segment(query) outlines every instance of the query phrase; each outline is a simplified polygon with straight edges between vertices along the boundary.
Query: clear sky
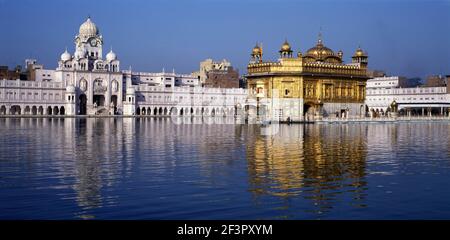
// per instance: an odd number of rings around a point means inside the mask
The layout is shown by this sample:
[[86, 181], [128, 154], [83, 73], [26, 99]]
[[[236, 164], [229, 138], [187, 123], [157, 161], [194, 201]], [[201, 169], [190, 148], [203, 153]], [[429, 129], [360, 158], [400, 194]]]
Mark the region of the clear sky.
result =
[[265, 59], [276, 59], [280, 47], [286, 37], [294, 50], [304, 52], [315, 44], [321, 27], [325, 45], [336, 51], [343, 50], [345, 61], [349, 61], [358, 44], [369, 53], [369, 68], [384, 70], [389, 74], [411, 77], [424, 77], [431, 74], [450, 74], [450, 0], [444, 0], [377, 0], [335, 0], [294, 1], [290, 0], [161, 0], [75, 0], [0, 0], [0, 65], [10, 65], [23, 64], [25, 58], [35, 58], [47, 68], [55, 68], [60, 55], [66, 47], [73, 54], [75, 37], [81, 24], [89, 14], [99, 28], [104, 40], [105, 55], [111, 45], [121, 61], [122, 70], [132, 66], [133, 70], [148, 71], [160, 71], [163, 67], [170, 72], [173, 68], [180, 73], [189, 73], [199, 68], [199, 62], [207, 58], [220, 59], [226, 58], [244, 74], [250, 52], [256, 41], [263, 42]]

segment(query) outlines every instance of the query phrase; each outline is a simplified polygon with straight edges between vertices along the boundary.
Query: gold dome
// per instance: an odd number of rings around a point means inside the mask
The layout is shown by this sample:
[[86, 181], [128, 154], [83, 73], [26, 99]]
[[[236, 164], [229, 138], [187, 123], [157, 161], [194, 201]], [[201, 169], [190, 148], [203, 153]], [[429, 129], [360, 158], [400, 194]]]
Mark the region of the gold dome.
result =
[[252, 50], [252, 55], [258, 55], [262, 53], [262, 51], [261, 47], [257, 44], [256, 45]]
[[290, 45], [287, 41], [286, 39], [285, 41], [281, 47], [281, 50], [279, 50], [283, 52], [287, 52], [291, 51], [291, 49]]
[[309, 49], [306, 53], [306, 55], [316, 58], [324, 57], [329, 56], [334, 56], [335, 54], [331, 49], [323, 45], [321, 38], [318, 42], [314, 47]]
[[359, 46], [358, 48], [355, 52], [354, 56], [366, 56], [367, 55]]

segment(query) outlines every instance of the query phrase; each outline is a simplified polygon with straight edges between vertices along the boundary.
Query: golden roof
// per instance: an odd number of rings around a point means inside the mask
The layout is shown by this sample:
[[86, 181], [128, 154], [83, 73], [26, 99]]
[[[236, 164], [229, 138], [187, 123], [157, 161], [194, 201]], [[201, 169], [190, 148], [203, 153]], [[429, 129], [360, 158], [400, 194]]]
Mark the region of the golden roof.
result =
[[354, 56], [356, 57], [363, 56], [367, 56], [367, 55], [359, 46], [358, 48], [355, 52]]
[[280, 53], [281, 52], [288, 52], [292, 51], [290, 45], [286, 39], [285, 41], [281, 47]]
[[320, 37], [316, 45], [316, 46], [313, 47], [309, 49], [306, 53], [307, 56], [310, 56], [316, 58], [321, 58], [329, 56], [334, 56], [335, 54], [332, 50], [324, 45], [321, 38]]
[[262, 51], [261, 47], [257, 44], [256, 44], [252, 51], [252, 55], [258, 55], [262, 53]]

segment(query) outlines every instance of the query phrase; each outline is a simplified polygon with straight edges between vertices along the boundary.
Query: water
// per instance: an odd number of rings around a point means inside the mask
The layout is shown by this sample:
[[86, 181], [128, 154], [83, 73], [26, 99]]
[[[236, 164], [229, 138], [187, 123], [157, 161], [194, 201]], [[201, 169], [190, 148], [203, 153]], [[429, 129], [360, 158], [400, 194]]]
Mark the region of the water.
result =
[[223, 124], [173, 124], [170, 119], [109, 119], [1, 119], [0, 126], [0, 219], [450, 219], [450, 123], [412, 123], [308, 125], [280, 125], [276, 135], [261, 135], [261, 128], [255, 125]]

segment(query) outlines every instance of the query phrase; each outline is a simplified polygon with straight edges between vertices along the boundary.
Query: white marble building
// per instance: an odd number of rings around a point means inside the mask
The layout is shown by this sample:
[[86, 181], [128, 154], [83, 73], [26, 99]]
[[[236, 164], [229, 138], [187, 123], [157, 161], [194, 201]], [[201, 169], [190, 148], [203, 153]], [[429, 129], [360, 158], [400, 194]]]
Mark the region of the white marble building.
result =
[[443, 115], [448, 113], [448, 109], [450, 106], [450, 99], [447, 87], [426, 87], [422, 86], [402, 88], [400, 82], [403, 80], [397, 76], [393, 76], [389, 77], [379, 77], [367, 80], [366, 89], [366, 97], [365, 104], [367, 105], [369, 112], [372, 116], [384, 116], [389, 110], [389, 108], [394, 101], [397, 103], [399, 111], [405, 115]]
[[103, 38], [95, 24], [88, 18], [80, 27], [75, 39], [75, 50], [73, 55], [66, 50], [61, 54], [58, 66], [55, 70], [44, 69], [40, 67], [35, 70], [34, 81], [7, 79], [0, 80], [0, 114], [5, 115], [125, 115], [170, 115], [175, 114], [188, 115], [235, 115], [237, 109], [242, 108], [247, 97], [247, 91], [242, 89], [201, 88], [197, 76], [177, 74], [173, 71], [168, 73], [164, 71], [160, 73], [121, 71], [117, 55], [111, 49], [103, 59]]

